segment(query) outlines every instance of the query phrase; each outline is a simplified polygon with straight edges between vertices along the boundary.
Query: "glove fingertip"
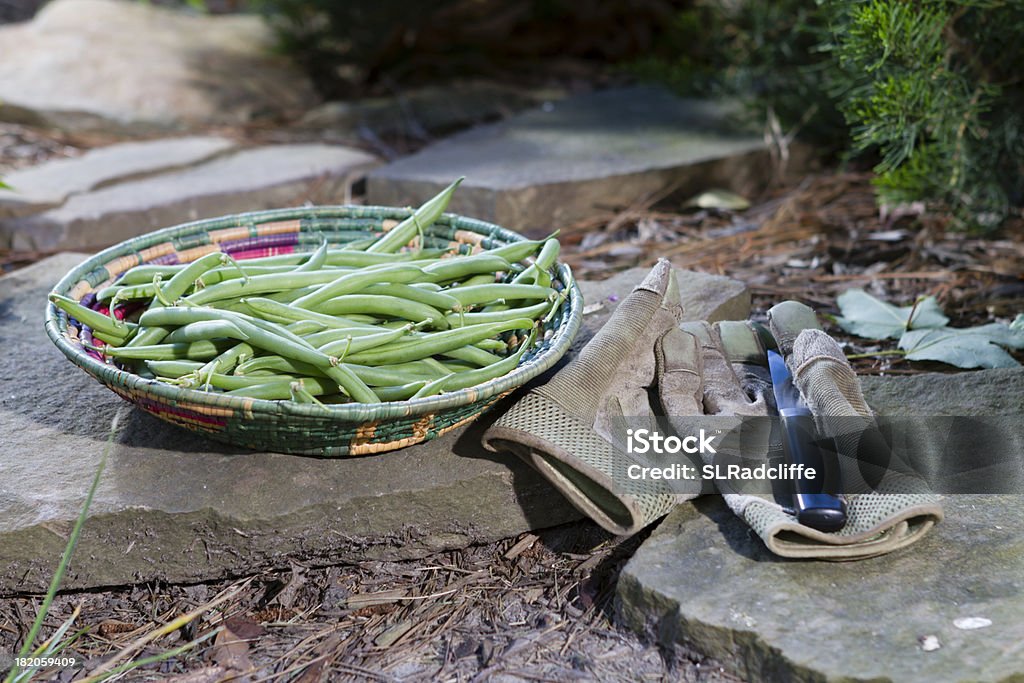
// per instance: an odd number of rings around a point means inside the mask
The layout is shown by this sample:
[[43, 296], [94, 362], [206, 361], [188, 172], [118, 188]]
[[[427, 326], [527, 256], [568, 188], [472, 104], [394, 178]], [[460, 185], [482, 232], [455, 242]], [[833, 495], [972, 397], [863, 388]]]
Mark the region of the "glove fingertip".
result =
[[798, 301], [786, 301], [773, 306], [768, 312], [769, 327], [779, 346], [780, 350], [784, 356], [788, 356], [792, 351], [794, 341], [801, 332], [808, 329], [817, 330], [821, 328], [814, 310]]

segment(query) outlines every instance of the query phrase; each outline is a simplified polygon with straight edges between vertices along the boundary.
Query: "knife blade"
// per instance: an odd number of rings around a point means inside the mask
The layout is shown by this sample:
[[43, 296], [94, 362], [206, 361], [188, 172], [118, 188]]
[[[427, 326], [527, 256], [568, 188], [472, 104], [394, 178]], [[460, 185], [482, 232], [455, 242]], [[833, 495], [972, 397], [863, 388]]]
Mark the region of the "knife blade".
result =
[[817, 437], [814, 418], [793, 383], [790, 371], [783, 358], [778, 352], [769, 349], [767, 353], [770, 373], [781, 424], [783, 452], [787, 463], [793, 465], [803, 465], [805, 472], [814, 469], [814, 476], [803, 476], [793, 480], [793, 501], [797, 519], [801, 524], [825, 532], [833, 532], [842, 529], [846, 522], [846, 503], [838, 494], [840, 487], [837, 467], [832, 466]]

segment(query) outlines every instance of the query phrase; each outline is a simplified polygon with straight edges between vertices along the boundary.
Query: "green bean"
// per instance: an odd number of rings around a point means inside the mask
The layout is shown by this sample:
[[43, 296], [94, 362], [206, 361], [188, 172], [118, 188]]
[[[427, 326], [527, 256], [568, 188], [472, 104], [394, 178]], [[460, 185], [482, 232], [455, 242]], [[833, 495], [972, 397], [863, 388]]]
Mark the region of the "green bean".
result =
[[338, 296], [355, 292], [373, 284], [384, 283], [406, 283], [426, 278], [423, 271], [419, 266], [405, 264], [395, 264], [387, 268], [371, 269], [365, 269], [343, 275], [328, 283], [317, 290], [294, 301], [292, 305], [298, 308], [314, 309], [321, 303]]
[[319, 375], [327, 376], [317, 366], [278, 355], [269, 355], [251, 358], [237, 365], [235, 375], [249, 375], [267, 370], [277, 373], [293, 373], [312, 376]]
[[323, 271], [296, 273], [290, 272], [251, 276], [247, 281], [239, 279], [232, 279], [201, 289], [185, 298], [193, 303], [199, 305], [221, 300], [268, 293], [312, 285], [328, 283], [338, 278], [338, 273], [331, 271]]
[[[363, 251], [342, 248], [328, 250], [324, 266], [361, 268], [370, 266], [391, 264], [400, 261], [424, 260], [428, 262], [445, 254], [445, 250], [437, 249], [387, 254], [369, 254]], [[307, 252], [270, 256], [243, 260], [238, 263], [249, 275], [263, 274], [264, 268], [281, 268], [280, 272], [288, 272], [307, 261], [310, 256]], [[118, 285], [150, 284], [155, 275], [171, 277], [191, 264], [160, 265], [156, 264], [144, 264], [134, 267], [122, 274], [117, 281]], [[210, 272], [218, 272], [223, 270], [218, 268]], [[223, 268], [224, 273], [229, 272]]]
[[385, 364], [398, 363], [425, 358], [437, 354], [446, 352], [510, 330], [532, 328], [534, 323], [526, 318], [506, 322], [469, 326], [457, 329], [434, 333], [426, 337], [386, 345], [351, 355], [347, 360], [352, 363], [365, 364]]
[[[446, 251], [435, 249], [431, 250], [413, 251], [390, 254], [369, 254], [364, 251], [345, 247], [328, 250], [325, 265], [327, 266], [360, 268], [423, 259], [434, 259], [440, 257]], [[243, 263], [261, 266], [296, 266], [302, 264], [308, 257], [308, 253], [294, 253], [247, 259]]]
[[[179, 386], [211, 386], [226, 391], [231, 391], [278, 381], [293, 381], [300, 378], [295, 375], [274, 375], [271, 381], [265, 377], [251, 376], [242, 376], [220, 373], [212, 373], [205, 376], [194, 372], [195, 377], [182, 376]], [[335, 392], [337, 388], [327, 377], [318, 378], [328, 384]]]
[[322, 353], [342, 359], [351, 354], [380, 346], [387, 343], [393, 342], [407, 335], [414, 328], [410, 323], [403, 328], [386, 331], [364, 336], [350, 337], [328, 343], [318, 348]]
[[493, 272], [488, 274], [483, 274], [472, 276], [452, 286], [459, 288], [496, 283], [497, 281]]
[[155, 295], [156, 285], [152, 282], [147, 284], [143, 284], [127, 286], [113, 285], [106, 287], [96, 292], [96, 297], [97, 301], [108, 301], [113, 300], [116, 296], [117, 301], [136, 300], [152, 299]]
[[470, 276], [482, 274], [490, 274], [492, 281], [494, 272], [509, 270], [510, 264], [505, 258], [485, 252], [476, 255], [455, 257], [440, 260], [423, 268], [423, 271], [429, 275], [431, 281], [440, 282], [454, 280], [463, 280]]
[[366, 253], [393, 253], [398, 251], [412, 240], [416, 235], [436, 221], [442, 214], [447, 207], [452, 195], [464, 177], [460, 177], [441, 192], [417, 209], [407, 218], [366, 248]]
[[477, 342], [472, 346], [488, 351], [508, 352], [508, 344], [500, 339], [492, 339], [488, 338]]
[[544, 245], [544, 240], [522, 240], [524, 241], [512, 242], [501, 247], [488, 250], [484, 253], [490, 254], [502, 257], [511, 263], [517, 263], [522, 261], [536, 253]]
[[[140, 325], [135, 335], [127, 342], [127, 346], [132, 347], [145, 346], [159, 344], [171, 331], [168, 327], [160, 326], [151, 326], [145, 327]], [[153, 304], [155, 307], [159, 302]]]
[[422, 365], [412, 364], [370, 366], [355, 364], [348, 365], [364, 381], [371, 386], [378, 387], [397, 386], [413, 380], [418, 381], [428, 381], [438, 375], [427, 370]]
[[146, 360], [145, 364], [155, 375], [170, 378], [177, 378], [185, 375], [192, 374], [201, 369], [204, 365], [202, 362], [182, 360]]
[[184, 325], [171, 332], [165, 339], [167, 343], [190, 342], [206, 339], [227, 338], [247, 341], [249, 336], [230, 320], [204, 320]]
[[[310, 271], [300, 271], [300, 267], [281, 265], [255, 266], [242, 261], [239, 268], [220, 267], [212, 269], [201, 276], [196, 282], [197, 289], [214, 285], [225, 281], [260, 275], [302, 272]], [[351, 272], [351, 269], [332, 268], [324, 266], [324, 269], [332, 270], [337, 276], [344, 272]]]
[[294, 305], [276, 302], [266, 298], [256, 297], [241, 299], [243, 304], [263, 317], [272, 316], [280, 320], [297, 321], [313, 321], [321, 324], [327, 328], [345, 328], [362, 327], [370, 329], [376, 329], [374, 326], [359, 322], [350, 318], [342, 317], [295, 307]]
[[351, 294], [328, 300], [318, 306], [319, 310], [324, 314], [331, 316], [342, 316], [354, 313], [367, 312], [381, 316], [390, 316], [419, 323], [429, 321], [432, 326], [441, 329], [447, 329], [450, 325], [443, 313], [428, 305], [392, 296], [378, 295]]
[[331, 366], [334, 362], [325, 354], [321, 353], [300, 337], [273, 323], [241, 314], [202, 307], [164, 307], [147, 311], [140, 319], [152, 324], [165, 325], [186, 325], [194, 322], [207, 321], [231, 320], [243, 332], [249, 337], [248, 341], [253, 346], [315, 365]]
[[249, 344], [241, 343], [233, 346], [205, 364], [200, 370], [200, 376], [207, 376], [216, 372], [225, 373], [229, 372], [239, 364], [250, 358], [254, 355], [255, 351]]
[[162, 295], [172, 302], [182, 297], [190, 289], [194, 286], [196, 280], [208, 271], [219, 265], [223, 265], [229, 262], [238, 266], [228, 254], [221, 252], [212, 252], [195, 260], [173, 276], [162, 289]]
[[[280, 400], [292, 398], [291, 385], [293, 378], [277, 379], [272, 381], [243, 387], [225, 392], [225, 395], [245, 397], [269, 400]], [[314, 395], [321, 395], [337, 392], [337, 385], [327, 378], [308, 378], [302, 378], [303, 386]]]
[[474, 304], [481, 304], [501, 299], [508, 300], [545, 299], [554, 294], [554, 290], [534, 285], [512, 284], [485, 284], [468, 287], [458, 287], [448, 290], [449, 294], [456, 299], [464, 306]]
[[536, 335], [535, 328], [524, 342], [514, 354], [491, 365], [473, 370], [452, 373], [423, 387], [413, 398], [421, 398], [438, 393], [454, 391], [478, 385], [509, 373], [517, 367], [522, 357], [533, 345]]
[[423, 398], [434, 395], [442, 391], [446, 382], [452, 378], [457, 373], [449, 373], [449, 374], [422, 385], [410, 399], [416, 399]]
[[318, 321], [310, 320], [303, 320], [286, 323], [285, 329], [301, 337], [327, 330], [326, 325]]
[[92, 333], [93, 338], [101, 341], [108, 345], [119, 346], [124, 345], [126, 338], [115, 335], [111, 335], [103, 332], [104, 331], [93, 330]]
[[435, 377], [442, 376], [452, 371], [434, 357], [427, 357], [422, 359], [395, 366], [400, 367], [403, 365], [408, 366], [414, 363], [419, 363], [425, 368], [429, 369], [430, 373]]
[[[428, 380], [436, 376], [420, 367], [394, 366], [395, 367], [383, 366], [375, 367], [352, 364], [348, 367], [363, 381], [374, 387], [399, 385], [407, 383], [411, 380]], [[240, 375], [253, 375], [268, 370], [277, 373], [293, 373], [306, 376], [322, 376], [320, 369], [311, 365], [279, 356], [263, 356], [251, 359], [238, 366], [236, 373]]]
[[543, 301], [533, 305], [517, 308], [506, 308], [505, 310], [458, 313], [451, 313], [446, 316], [452, 326], [456, 327], [465, 324], [474, 324], [496, 322], [518, 318], [527, 317], [535, 319], [549, 310], [550, 305], [548, 301]]
[[478, 348], [471, 344], [446, 351], [442, 355], [451, 358], [464, 361], [480, 367], [488, 366], [500, 361], [502, 358], [482, 349]]
[[383, 326], [379, 327], [364, 327], [332, 328], [309, 334], [302, 337], [313, 346], [318, 348], [326, 344], [350, 337], [361, 337], [376, 334], [391, 329], [399, 329], [409, 324], [407, 321], [400, 321], [397, 326], [389, 328]]
[[118, 320], [84, 306], [70, 298], [56, 293], [50, 293], [49, 298], [51, 303], [82, 324], [111, 337], [125, 339], [136, 329], [137, 325]]
[[230, 342], [204, 340], [190, 343], [162, 344], [114, 347], [108, 346], [98, 350], [105, 355], [123, 359], [146, 360], [191, 360], [206, 361], [215, 357], [227, 349]]
[[428, 383], [426, 380], [420, 380], [397, 386], [382, 387], [376, 390], [382, 402], [406, 400], [411, 398], [424, 386]]
[[430, 306], [441, 311], [451, 310], [459, 305], [458, 301], [444, 292], [427, 290], [419, 287], [403, 284], [374, 284], [358, 292], [367, 295], [381, 295], [394, 296]]
[[321, 245], [306, 261], [295, 269], [295, 272], [306, 272], [319, 270], [325, 265], [328, 251], [328, 242], [324, 237]]
[[441, 249], [426, 249], [403, 252], [377, 253], [367, 251], [343, 250], [329, 252], [327, 264], [337, 266], [349, 266], [361, 268], [398, 262], [428, 261], [438, 258], [446, 252]]
[[548, 271], [555, 266], [560, 249], [560, 245], [557, 239], [549, 238], [544, 244], [534, 263], [512, 280], [512, 284], [535, 284], [546, 287], [551, 285], [551, 277]]
[[249, 338], [249, 343], [254, 347], [261, 348], [272, 353], [315, 365], [325, 374], [338, 383], [339, 387], [355, 400], [364, 403], [377, 403], [377, 395], [343, 364], [339, 364], [337, 359], [318, 351], [300, 337], [272, 323], [234, 313], [199, 307], [166, 307], [148, 311], [142, 316], [172, 324], [177, 320], [182, 320], [185, 324], [202, 320], [216, 320], [228, 316]]

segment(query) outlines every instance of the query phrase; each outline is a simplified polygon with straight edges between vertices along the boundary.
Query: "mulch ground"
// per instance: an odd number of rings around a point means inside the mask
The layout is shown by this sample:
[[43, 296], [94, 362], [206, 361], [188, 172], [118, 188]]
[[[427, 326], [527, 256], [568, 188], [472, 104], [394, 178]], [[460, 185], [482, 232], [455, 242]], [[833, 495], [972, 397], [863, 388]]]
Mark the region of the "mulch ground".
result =
[[[615, 623], [613, 593], [619, 569], [643, 538], [613, 539], [592, 524], [579, 523], [489, 545], [449, 552], [412, 562], [378, 562], [321, 568], [293, 566], [290, 571], [259, 574], [235, 580], [185, 586], [145, 584], [124, 589], [60, 595], [51, 609], [44, 633], [50, 633], [78, 609], [76, 628], [90, 628], [71, 649], [77, 666], [48, 672], [48, 678], [61, 681], [77, 680], [129, 662], [172, 650], [201, 637], [207, 639], [186, 652], [129, 672], [123, 680], [172, 680], [181, 683], [212, 683], [216, 681], [477, 681], [737, 681], [714, 662], [684, 650], [667, 651], [648, 644]], [[34, 617], [37, 601], [25, 598], [0, 601], [0, 651], [12, 651]], [[188, 622], [161, 638], [154, 635], [184, 614]]]
[[[124, 680], [216, 681], [421, 680], [463, 681], [486, 680], [637, 680], [734, 681], [718, 664], [686, 650], [663, 651], [616, 623], [613, 596], [618, 571], [643, 538], [614, 539], [587, 522], [408, 562], [373, 562], [355, 566], [305, 567], [189, 586], [151, 584], [58, 596], [47, 621], [48, 634], [78, 609], [77, 625], [90, 628], [73, 647], [78, 666], [49, 674], [57, 680], [74, 680], [208, 637], [190, 650], [129, 673]], [[936, 295], [955, 327], [1008, 320], [1024, 310], [1024, 224], [1018, 217], [986, 238], [953, 231], [941, 217], [919, 215], [912, 207], [889, 215], [879, 214], [866, 174], [824, 172], [771, 191], [745, 211], [688, 208], [652, 196], [630, 207], [616, 207], [562, 231], [563, 255], [579, 278], [605, 278], [620, 270], [668, 258], [677, 266], [735, 277], [751, 286], [756, 317], [783, 298], [800, 299], [826, 314], [834, 314], [837, 294], [858, 286], [887, 301], [904, 305], [923, 295]], [[0, 128], [0, 168], [8, 170], [50, 158], [74, 155], [102, 141], [57, 137], [14, 126]], [[28, 597], [0, 601], [0, 654], [16, 650], [35, 614], [39, 599]], [[860, 374], [953, 371], [945, 365], [909, 362], [885, 354], [855, 361]], [[0, 252], [0, 273], [32, 263], [47, 254]], [[855, 354], [884, 350], [884, 346], [849, 337], [833, 325], [828, 328]]]

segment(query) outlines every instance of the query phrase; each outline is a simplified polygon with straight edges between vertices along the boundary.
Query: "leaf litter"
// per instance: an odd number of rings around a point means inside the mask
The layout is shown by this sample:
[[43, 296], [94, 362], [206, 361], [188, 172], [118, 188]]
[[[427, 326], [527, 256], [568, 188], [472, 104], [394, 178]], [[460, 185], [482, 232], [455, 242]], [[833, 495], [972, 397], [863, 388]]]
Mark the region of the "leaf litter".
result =
[[[80, 624], [92, 627], [75, 646], [76, 668], [51, 672], [54, 680], [69, 681], [86, 676], [131, 656], [140, 658], [167, 650], [218, 629], [215, 636], [189, 652], [137, 670], [118, 680], [154, 680], [199, 683], [228, 680], [255, 683], [266, 681], [522, 681], [622, 680], [737, 681], [715, 662], [683, 648], [662, 650], [615, 623], [613, 595], [618, 571], [646, 535], [623, 539], [608, 534], [587, 521], [496, 542], [403, 562], [367, 562], [352, 566], [302, 567], [296, 565], [250, 577], [185, 586], [154, 584], [57, 596], [44, 630], [49, 633], [76, 607], [81, 609]], [[12, 648], [33, 609], [28, 598], [0, 601], [0, 651]], [[179, 616], [197, 611], [203, 614], [183, 628], [155, 639], [150, 635]]]

